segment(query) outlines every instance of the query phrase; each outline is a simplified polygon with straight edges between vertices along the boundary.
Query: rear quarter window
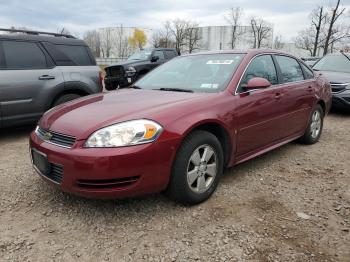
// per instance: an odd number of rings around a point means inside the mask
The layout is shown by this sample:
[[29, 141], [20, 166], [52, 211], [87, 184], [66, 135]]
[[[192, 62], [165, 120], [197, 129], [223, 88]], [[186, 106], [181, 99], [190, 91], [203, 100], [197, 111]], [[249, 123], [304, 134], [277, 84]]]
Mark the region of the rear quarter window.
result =
[[75, 65], [80, 66], [88, 66], [93, 64], [90, 58], [87, 48], [84, 46], [63, 45], [62, 45], [56, 45], [56, 48], [72, 61]]
[[312, 70], [311, 70], [303, 64], [301, 62], [301, 66], [303, 70], [304, 74], [304, 78], [307, 79], [312, 79], [314, 78], [314, 74], [313, 74]]

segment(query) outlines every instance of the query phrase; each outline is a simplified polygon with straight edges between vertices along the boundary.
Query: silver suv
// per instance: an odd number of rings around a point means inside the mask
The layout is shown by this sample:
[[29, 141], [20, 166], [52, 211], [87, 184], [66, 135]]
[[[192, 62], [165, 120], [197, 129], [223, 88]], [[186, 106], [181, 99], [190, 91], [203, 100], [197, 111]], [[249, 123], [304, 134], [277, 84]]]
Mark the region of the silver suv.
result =
[[0, 29], [0, 31], [11, 32], [8, 34], [0, 34], [0, 127], [4, 127], [27, 124], [37, 121], [45, 111], [55, 106], [77, 98], [102, 91], [102, 78], [101, 73], [90, 50], [84, 41], [76, 39], [72, 36], [68, 35], [40, 32], [22, 30]]

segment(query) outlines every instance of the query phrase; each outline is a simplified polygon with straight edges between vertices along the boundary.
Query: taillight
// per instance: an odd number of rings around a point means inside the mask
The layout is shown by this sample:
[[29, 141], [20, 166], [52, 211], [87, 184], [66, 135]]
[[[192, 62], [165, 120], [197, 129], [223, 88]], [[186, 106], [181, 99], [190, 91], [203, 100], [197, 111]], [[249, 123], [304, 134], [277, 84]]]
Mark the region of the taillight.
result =
[[102, 93], [103, 89], [103, 82], [104, 76], [102, 71], [99, 71], [99, 80], [100, 90]]

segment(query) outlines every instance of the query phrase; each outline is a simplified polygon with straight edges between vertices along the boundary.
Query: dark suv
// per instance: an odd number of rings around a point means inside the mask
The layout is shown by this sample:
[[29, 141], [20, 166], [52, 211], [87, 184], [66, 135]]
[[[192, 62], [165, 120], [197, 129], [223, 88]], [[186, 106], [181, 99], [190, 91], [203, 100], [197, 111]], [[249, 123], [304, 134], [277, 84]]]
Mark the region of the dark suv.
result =
[[0, 29], [0, 31], [12, 32], [9, 34], [0, 34], [0, 127], [5, 127], [32, 123], [38, 120], [43, 114], [47, 110], [55, 106], [80, 97], [102, 91], [102, 78], [95, 60], [85, 42], [68, 35], [20, 30]]
[[108, 90], [112, 90], [129, 86], [153, 69], [158, 66], [179, 55], [175, 49], [163, 48], [156, 48], [152, 49], [142, 50], [132, 55], [125, 61], [119, 63], [105, 68], [106, 73], [105, 80], [105, 88]]

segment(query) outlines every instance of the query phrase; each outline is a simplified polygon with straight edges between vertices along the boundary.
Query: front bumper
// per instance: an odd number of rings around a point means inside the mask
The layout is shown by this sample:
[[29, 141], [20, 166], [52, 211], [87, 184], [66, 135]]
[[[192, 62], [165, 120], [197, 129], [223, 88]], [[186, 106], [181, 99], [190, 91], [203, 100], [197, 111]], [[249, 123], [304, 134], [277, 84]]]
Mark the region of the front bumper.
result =
[[177, 141], [172, 140], [128, 147], [116, 148], [83, 148], [84, 141], [77, 141], [73, 148], [64, 148], [42, 141], [33, 131], [30, 136], [30, 148], [47, 156], [48, 162], [54, 166], [62, 167], [63, 173], [62, 180], [58, 182], [53, 180], [51, 176], [44, 175], [36, 168], [35, 170], [48, 182], [53, 185], [58, 187], [63, 191], [90, 198], [121, 198], [138, 196], [163, 191], [167, 187], [170, 177], [172, 161], [175, 155], [175, 150]]
[[104, 81], [106, 90], [114, 90], [118, 88], [124, 88], [129, 86], [134, 82], [134, 78], [132, 77], [112, 77], [106, 76]]
[[333, 93], [332, 96], [332, 106], [335, 108], [343, 110], [350, 110], [350, 90], [344, 90], [344, 91], [337, 93]]

